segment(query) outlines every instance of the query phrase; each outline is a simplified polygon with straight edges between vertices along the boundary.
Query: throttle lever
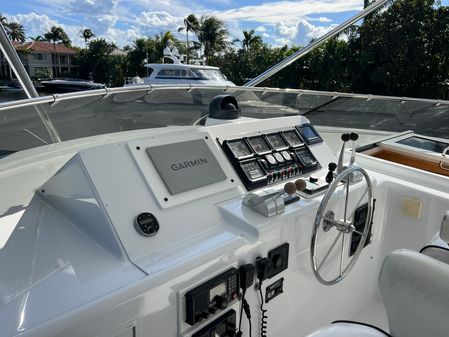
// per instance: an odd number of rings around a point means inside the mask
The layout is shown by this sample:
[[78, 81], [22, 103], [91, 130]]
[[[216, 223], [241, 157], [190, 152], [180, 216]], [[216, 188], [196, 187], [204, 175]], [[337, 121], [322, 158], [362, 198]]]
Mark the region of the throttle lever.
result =
[[351, 139], [351, 134], [347, 133], [344, 133], [341, 135], [341, 139], [343, 142], [339, 157], [337, 168], [337, 174], [340, 174], [343, 170], [343, 161], [345, 149], [346, 142], [350, 141]]
[[350, 139], [352, 142], [352, 149], [349, 166], [353, 165], [355, 161], [356, 152], [356, 142], [359, 138], [359, 135], [356, 133], [351, 133], [350, 135]]

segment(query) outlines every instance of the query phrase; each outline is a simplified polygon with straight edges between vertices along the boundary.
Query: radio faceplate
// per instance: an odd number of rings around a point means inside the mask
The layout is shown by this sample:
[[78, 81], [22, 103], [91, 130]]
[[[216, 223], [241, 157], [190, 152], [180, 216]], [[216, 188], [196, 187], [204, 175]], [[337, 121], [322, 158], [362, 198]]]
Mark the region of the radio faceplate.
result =
[[237, 268], [231, 268], [206, 282], [189, 291], [185, 294], [186, 312], [186, 317], [185, 322], [192, 326], [205, 319], [227, 308], [229, 303], [237, 299], [239, 291], [239, 276]]
[[222, 147], [228, 158], [234, 167], [241, 179], [247, 189], [251, 190], [270, 185], [289, 179], [294, 178], [321, 168], [319, 163], [309, 149], [306, 140], [303, 139], [296, 128], [254, 136], [222, 141]]

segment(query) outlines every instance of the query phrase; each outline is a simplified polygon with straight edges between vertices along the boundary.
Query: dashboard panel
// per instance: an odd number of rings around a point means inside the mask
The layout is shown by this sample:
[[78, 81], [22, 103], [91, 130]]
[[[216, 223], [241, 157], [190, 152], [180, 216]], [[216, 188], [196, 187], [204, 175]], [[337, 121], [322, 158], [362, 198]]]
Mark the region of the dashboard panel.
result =
[[[267, 186], [317, 170], [321, 168], [319, 163], [308, 147], [308, 143], [317, 144], [321, 138], [316, 131], [310, 124], [306, 124], [297, 128], [283, 130], [255, 136], [224, 140], [221, 145], [229, 160], [237, 172], [245, 186], [249, 190]], [[307, 126], [307, 130], [313, 130], [304, 134], [310, 137], [308, 139], [301, 135], [300, 130]]]

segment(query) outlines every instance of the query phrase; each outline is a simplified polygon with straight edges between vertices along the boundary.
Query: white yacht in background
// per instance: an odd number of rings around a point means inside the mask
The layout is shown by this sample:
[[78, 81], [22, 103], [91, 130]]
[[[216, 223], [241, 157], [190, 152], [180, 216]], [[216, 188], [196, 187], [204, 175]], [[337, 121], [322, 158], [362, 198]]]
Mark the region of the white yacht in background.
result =
[[169, 50], [167, 47], [164, 51], [164, 61], [168, 59], [169, 63], [147, 63], [143, 65], [147, 70], [147, 76], [143, 78], [138, 77], [126, 78], [124, 86], [147, 85], [161, 84], [164, 85], [170, 84], [174, 85], [178, 84], [191, 85], [220, 86], [235, 86], [235, 84], [227, 79], [218, 67], [203, 65], [201, 61], [192, 62], [196, 64], [185, 64], [180, 61], [184, 58], [175, 50]]
[[[183, 84], [119, 87], [39, 97], [0, 22], [0, 47], [29, 98], [0, 104], [0, 336], [5, 337], [327, 337], [447, 337], [449, 329], [449, 186], [449, 142], [447, 131], [449, 101], [311, 91], [291, 89]], [[248, 83], [253, 86], [381, 7], [389, 0], [379, 0], [280, 64]], [[180, 100], [187, 94], [203, 99]], [[262, 103], [256, 107], [254, 96]]]

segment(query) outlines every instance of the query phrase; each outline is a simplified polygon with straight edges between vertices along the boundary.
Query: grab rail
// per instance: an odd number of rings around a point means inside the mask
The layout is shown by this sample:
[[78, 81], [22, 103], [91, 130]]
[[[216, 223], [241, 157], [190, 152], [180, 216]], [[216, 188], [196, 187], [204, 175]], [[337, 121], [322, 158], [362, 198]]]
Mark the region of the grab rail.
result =
[[311, 43], [307, 46], [299, 50], [290, 56], [280, 62], [274, 66], [270, 68], [247, 83], [243, 86], [252, 87], [257, 85], [269, 78], [275, 74], [289, 65], [293, 63], [300, 58], [306, 55], [323, 44], [323, 43], [339, 34], [343, 31], [368, 15], [381, 7], [386, 3], [392, 0], [378, 0], [373, 3], [349, 19], [330, 31]]

